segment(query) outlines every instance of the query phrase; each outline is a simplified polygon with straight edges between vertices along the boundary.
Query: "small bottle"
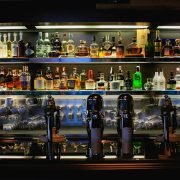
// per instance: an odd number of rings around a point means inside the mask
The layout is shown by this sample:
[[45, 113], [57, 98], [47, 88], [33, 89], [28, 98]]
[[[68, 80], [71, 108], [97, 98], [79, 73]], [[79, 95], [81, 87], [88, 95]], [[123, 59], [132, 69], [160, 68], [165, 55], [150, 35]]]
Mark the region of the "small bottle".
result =
[[99, 90], [107, 90], [107, 81], [105, 81], [104, 77], [104, 73], [100, 73], [100, 80], [96, 82], [96, 89]]
[[144, 85], [144, 89], [147, 90], [152, 90], [153, 89], [153, 85], [152, 78], [147, 78], [147, 80], [145, 84]]
[[53, 90], [54, 85], [53, 84], [53, 77], [52, 72], [50, 67], [47, 67], [45, 78], [46, 80], [46, 90]]
[[165, 44], [162, 49], [162, 54], [164, 57], [168, 57], [173, 56], [174, 52], [173, 54], [173, 49], [170, 39], [166, 39]]
[[85, 89], [88, 90], [95, 90], [96, 88], [96, 83], [93, 77], [93, 71], [94, 70], [90, 69], [88, 71], [88, 78], [85, 82]]
[[121, 34], [122, 33], [118, 32], [118, 43], [116, 47], [116, 58], [120, 58], [124, 57], [124, 45], [122, 43], [122, 39]]
[[142, 75], [140, 71], [140, 66], [136, 66], [136, 71], [133, 75], [133, 90], [142, 90]]
[[76, 56], [82, 57], [90, 55], [89, 54], [89, 47], [87, 45], [85, 40], [80, 40], [80, 43], [78, 47], [77, 45], [76, 51], [75, 55], [76, 53]]
[[176, 81], [176, 89], [179, 90], [180, 88], [180, 68], [178, 66], [176, 69], [175, 79]]
[[99, 56], [99, 46], [96, 42], [96, 40], [95, 36], [93, 36], [92, 43], [90, 45], [90, 57], [93, 58], [98, 58]]
[[162, 41], [160, 37], [160, 31], [158, 30], [156, 30], [156, 36], [154, 42], [154, 56], [156, 57], [160, 57], [161, 56], [162, 46]]
[[17, 33], [12, 34], [14, 35], [14, 39], [12, 43], [12, 49], [11, 47], [12, 51], [12, 57], [18, 57], [18, 46], [17, 37]]
[[120, 90], [120, 82], [121, 81], [117, 80], [117, 73], [113, 73], [115, 74], [112, 74], [112, 81], [109, 82], [109, 90], [113, 90], [111, 91], [116, 90]]
[[158, 86], [159, 84], [158, 90], [166, 90], [166, 80], [164, 76], [163, 70], [162, 68], [158, 77]]
[[60, 87], [60, 80], [59, 67], [56, 67], [55, 74], [53, 80], [53, 87], [54, 85], [53, 89], [58, 90]]
[[167, 82], [167, 90], [176, 90], [176, 80], [175, 80], [173, 72], [170, 72], [170, 77], [168, 81]]
[[123, 72], [121, 66], [119, 66], [118, 74], [117, 75], [117, 79], [120, 83], [120, 90], [123, 90], [124, 88], [124, 77]]
[[127, 71], [127, 75], [125, 79], [125, 90], [132, 90], [133, 89], [132, 86], [133, 82], [132, 84], [132, 79], [130, 75], [130, 71]]
[[175, 39], [175, 46], [173, 47], [174, 55], [175, 56], [177, 57], [180, 56], [180, 39]]
[[23, 38], [23, 32], [20, 32], [19, 34], [20, 38], [18, 42], [18, 57], [24, 57], [25, 55], [25, 51], [26, 49], [25, 44]]
[[159, 83], [158, 85], [159, 81], [159, 78], [158, 71], [156, 71], [154, 76], [153, 79], [153, 90], [160, 90], [158, 89], [159, 87]]
[[85, 82], [87, 79], [87, 75], [85, 69], [82, 69], [82, 72], [80, 74], [80, 89], [83, 90], [85, 89]]
[[11, 37], [11, 33], [8, 33], [7, 47], [7, 52], [8, 58], [11, 58], [12, 56], [12, 46]]

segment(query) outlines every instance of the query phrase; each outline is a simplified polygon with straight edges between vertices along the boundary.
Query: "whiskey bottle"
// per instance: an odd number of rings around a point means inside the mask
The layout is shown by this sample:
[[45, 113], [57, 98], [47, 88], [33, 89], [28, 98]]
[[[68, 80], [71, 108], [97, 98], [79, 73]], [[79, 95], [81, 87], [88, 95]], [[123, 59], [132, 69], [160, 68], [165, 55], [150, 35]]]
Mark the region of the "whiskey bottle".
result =
[[14, 33], [14, 35], [13, 33], [14, 39], [12, 43], [12, 49], [11, 47], [12, 51], [12, 57], [18, 57], [18, 46], [17, 37], [17, 33]]
[[78, 72], [77, 73], [77, 68], [73, 68], [73, 71], [72, 76], [75, 80], [75, 90], [79, 90], [80, 88], [80, 76]]
[[133, 90], [142, 90], [142, 75], [140, 71], [140, 66], [136, 66], [136, 71], [133, 75]]
[[86, 43], [86, 41], [82, 40], [80, 40], [80, 44], [81, 45], [77, 46], [75, 55], [81, 57], [90, 55], [89, 54], [89, 48]]
[[53, 87], [54, 85], [53, 89], [58, 90], [60, 87], [60, 80], [59, 67], [56, 67], [55, 73], [53, 81]]
[[145, 45], [145, 57], [153, 57], [154, 55], [154, 45], [151, 37], [150, 30], [147, 37], [147, 43]]
[[63, 65], [62, 70], [62, 72], [60, 78], [60, 89], [64, 89], [62, 90], [68, 89], [67, 84], [68, 75], [67, 74], [66, 69]]
[[44, 57], [48, 57], [49, 53], [51, 50], [51, 44], [49, 38], [49, 34], [47, 33], [45, 33], [44, 46]]
[[3, 56], [3, 44], [1, 40], [2, 37], [2, 33], [0, 33], [0, 58], [4, 57]]
[[162, 46], [162, 41], [160, 37], [160, 33], [159, 30], [156, 30], [156, 37], [154, 41], [154, 56], [156, 57], [160, 57], [161, 56]]
[[61, 43], [62, 44], [61, 47], [61, 56], [67, 56], [67, 38], [66, 34], [63, 34], [63, 37]]
[[18, 42], [18, 57], [24, 57], [25, 55], [25, 51], [26, 49], [25, 44], [23, 38], [23, 32], [20, 32], [19, 34], [20, 38]]
[[98, 58], [99, 56], [99, 46], [96, 42], [96, 40], [95, 36], [93, 36], [92, 43], [90, 45], [90, 57], [93, 58]]
[[18, 90], [19, 81], [20, 81], [18, 74], [18, 69], [14, 69], [12, 70], [13, 78], [13, 89]]
[[121, 58], [124, 57], [124, 45], [122, 43], [122, 37], [120, 32], [118, 32], [118, 43], [116, 47], [116, 56], [117, 58]]
[[127, 75], [125, 79], [125, 90], [132, 90], [133, 89], [132, 86], [133, 82], [132, 84], [132, 79], [130, 75], [130, 71], [127, 71]]
[[12, 46], [11, 37], [11, 33], [8, 33], [7, 47], [7, 54], [8, 58], [11, 58], [12, 56]]
[[38, 38], [36, 42], [36, 57], [44, 57], [44, 40], [42, 38], [42, 32], [39, 32], [38, 34]]
[[13, 78], [12, 69], [10, 68], [8, 68], [8, 73], [7, 73], [5, 78], [6, 84], [7, 91], [8, 90], [13, 90]]
[[85, 82], [87, 79], [87, 75], [85, 69], [82, 69], [82, 72], [80, 74], [80, 89], [83, 90], [85, 89]]
[[176, 90], [176, 79], [175, 81], [173, 72], [170, 72], [170, 77], [168, 81], [167, 82], [167, 90]]
[[53, 86], [54, 88], [53, 83], [53, 77], [52, 72], [50, 67], [47, 67], [45, 78], [46, 80], [46, 90], [53, 90]]
[[88, 78], [85, 82], [85, 89], [88, 90], [95, 90], [96, 88], [96, 83], [93, 76], [93, 71], [94, 70], [90, 69], [88, 71]]
[[108, 91], [110, 88], [110, 82], [113, 81], [114, 73], [114, 68], [115, 67], [111, 66], [108, 78]]
[[110, 57], [112, 54], [112, 43], [109, 39], [109, 34], [107, 35], [106, 36], [103, 49], [104, 53], [104, 57]]
[[75, 47], [74, 40], [71, 38], [73, 37], [72, 33], [69, 33], [69, 39], [67, 43], [67, 53], [68, 57], [74, 57], [75, 55]]
[[104, 47], [105, 37], [102, 37], [102, 41], [101, 45], [99, 49], [99, 58], [104, 58]]
[[175, 79], [176, 81], [176, 89], [179, 90], [180, 88], [180, 68], [178, 66], [176, 69]]
[[116, 48], [115, 37], [113, 35], [112, 40], [112, 52], [110, 57], [112, 58], [116, 58]]
[[117, 75], [117, 79], [120, 83], [120, 90], [123, 90], [124, 88], [124, 77], [123, 72], [121, 66], [119, 66], [118, 74]]
[[36, 74], [36, 76], [34, 80], [34, 89], [37, 90], [45, 90], [46, 85], [46, 81], [44, 77], [43, 76], [42, 70], [41, 69], [39, 73], [39, 70]]
[[179, 55], [180, 57], [180, 39], [175, 39], [175, 46], [173, 48], [174, 52], [174, 56], [178, 57]]
[[4, 90], [6, 86], [5, 81], [5, 77], [4, 66], [1, 66], [0, 69], [0, 90]]
[[165, 44], [162, 49], [162, 55], [165, 57], [173, 56], [174, 52], [173, 54], [173, 48], [170, 40], [168, 39], [166, 39]]
[[104, 73], [100, 73], [100, 80], [96, 82], [96, 89], [99, 90], [107, 90], [108, 85], [107, 87], [107, 81], [105, 81], [104, 77]]

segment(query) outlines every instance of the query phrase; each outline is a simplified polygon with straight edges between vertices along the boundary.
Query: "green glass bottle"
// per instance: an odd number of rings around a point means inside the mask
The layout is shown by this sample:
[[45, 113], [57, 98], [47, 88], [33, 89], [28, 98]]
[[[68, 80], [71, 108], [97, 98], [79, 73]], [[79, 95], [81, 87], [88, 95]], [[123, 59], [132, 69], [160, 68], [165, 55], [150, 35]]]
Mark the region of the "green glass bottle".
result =
[[136, 71], [133, 75], [133, 89], [136, 90], [142, 90], [142, 75], [140, 71], [140, 66], [136, 66]]

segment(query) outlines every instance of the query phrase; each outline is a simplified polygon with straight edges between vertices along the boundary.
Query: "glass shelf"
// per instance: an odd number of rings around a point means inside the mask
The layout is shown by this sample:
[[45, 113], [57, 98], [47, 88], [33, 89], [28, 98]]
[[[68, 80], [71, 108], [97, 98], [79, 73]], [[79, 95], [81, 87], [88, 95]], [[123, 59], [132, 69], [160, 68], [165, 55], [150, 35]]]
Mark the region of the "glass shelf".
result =
[[145, 64], [146, 63], [180, 63], [180, 57], [172, 57], [168, 58], [164, 57], [141, 57], [134, 57], [116, 58], [98, 58], [80, 57], [60, 57], [58, 58], [0, 58], [0, 64], [4, 64], [25, 63], [48, 63], [65, 63], [86, 64], [90, 63], [93, 64], [101, 64], [106, 63], [104, 64], [112, 63], [110, 64], [125, 63], [131, 63], [129, 64], [141, 63]]
[[0, 91], [0, 95], [25, 95], [29, 96], [50, 95], [88, 95], [96, 93], [102, 95], [118, 95], [124, 93], [129, 93], [133, 95], [148, 95], [152, 94], [159, 95], [180, 95], [180, 91], [178, 90], [173, 90], [155, 91], [150, 91], [142, 90], [134, 91], [136, 90], [128, 91], [124, 90], [120, 91], [111, 91], [105, 90], [107, 91], [93, 90], [40, 90], [42, 91], [34, 90], [25, 90], [19, 91], [13, 90], [11, 91]]

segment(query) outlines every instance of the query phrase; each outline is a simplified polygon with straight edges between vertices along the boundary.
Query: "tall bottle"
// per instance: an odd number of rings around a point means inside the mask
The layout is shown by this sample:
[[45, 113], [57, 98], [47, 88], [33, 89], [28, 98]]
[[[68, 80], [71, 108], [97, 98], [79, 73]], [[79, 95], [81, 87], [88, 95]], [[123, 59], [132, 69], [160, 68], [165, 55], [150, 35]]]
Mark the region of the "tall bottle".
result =
[[14, 35], [13, 33], [14, 39], [12, 43], [12, 49], [11, 47], [12, 51], [12, 57], [18, 57], [18, 46], [17, 37], [17, 33], [14, 33]]
[[44, 46], [44, 57], [48, 57], [49, 53], [51, 50], [51, 44], [49, 38], [49, 33], [45, 33]]
[[153, 90], [159, 90], [159, 76], [158, 71], [156, 71], [153, 78]]
[[104, 51], [104, 57], [110, 57], [112, 54], [112, 43], [109, 39], [109, 34], [107, 34], [105, 40], [103, 49]]
[[30, 90], [31, 89], [30, 84], [31, 86], [31, 76], [28, 70], [28, 66], [23, 66], [23, 69], [20, 77], [21, 87], [22, 90]]
[[56, 67], [56, 68], [53, 80], [53, 85], [55, 90], [58, 90], [60, 87], [60, 76], [59, 67]]
[[7, 54], [8, 58], [11, 58], [12, 56], [12, 46], [11, 37], [11, 33], [8, 33], [7, 47]]
[[125, 79], [125, 90], [132, 90], [133, 89], [132, 84], [133, 84], [132, 81], [133, 83], [130, 73], [130, 71], [127, 71], [127, 75]]
[[124, 75], [122, 69], [122, 68], [123, 67], [119, 66], [118, 74], [117, 75], [117, 79], [120, 83], [120, 90], [123, 90], [124, 88]]
[[180, 88], [180, 68], [178, 66], [176, 69], [175, 79], [176, 81], [176, 89], [179, 90]]
[[42, 38], [42, 32], [39, 32], [38, 34], [38, 38], [36, 42], [36, 57], [44, 57], [44, 40]]
[[116, 58], [116, 46], [115, 37], [113, 35], [112, 40], [112, 52], [110, 57], [112, 58]]
[[50, 67], [47, 67], [45, 78], [46, 80], [46, 90], [53, 90], [53, 86], [54, 88], [53, 83], [53, 77], [52, 72]]
[[104, 47], [105, 37], [102, 37], [102, 41], [101, 45], [99, 49], [99, 58], [104, 58]]
[[170, 72], [170, 77], [168, 81], [167, 82], [167, 90], [176, 90], [176, 80], [175, 80], [173, 72]]
[[60, 89], [64, 89], [64, 90], [68, 88], [67, 85], [67, 83], [68, 75], [66, 71], [66, 67], [64, 66], [63, 65], [61, 74], [60, 79]]
[[26, 51], [25, 44], [23, 38], [23, 32], [20, 32], [19, 34], [20, 38], [18, 42], [18, 57], [24, 57], [25, 55], [25, 49]]
[[154, 56], [156, 57], [160, 57], [161, 56], [162, 46], [162, 41], [160, 37], [160, 31], [158, 30], [156, 30], [156, 37], [154, 41]]
[[136, 71], [133, 75], [133, 90], [142, 90], [142, 75], [140, 70], [140, 66], [136, 66]]
[[61, 56], [67, 56], [67, 35], [65, 34], [64, 33], [62, 38], [61, 45]]
[[0, 69], [0, 90], [4, 90], [6, 86], [5, 81], [5, 77], [4, 66], [1, 66]]
[[124, 45], [122, 43], [122, 37], [120, 32], [118, 32], [118, 43], [116, 47], [116, 56], [117, 58], [121, 58], [124, 57]]
[[7, 34], [3, 34], [3, 57], [6, 58], [8, 57], [7, 45], [7, 41], [6, 37], [7, 39]]
[[160, 90], [166, 90], [166, 80], [164, 76], [163, 69], [161, 69], [158, 79], [158, 83], [159, 87], [157, 88]]
[[95, 36], [93, 36], [92, 43], [90, 45], [90, 57], [93, 58], [98, 58], [99, 56], [99, 46], [96, 42], [96, 40]]
[[82, 69], [82, 72], [80, 74], [80, 89], [83, 90], [85, 89], [85, 82], [87, 79], [87, 75], [85, 69]]
[[13, 78], [12, 69], [10, 68], [8, 68], [8, 73], [7, 73], [5, 78], [6, 84], [7, 91], [8, 90], [13, 90]]
[[75, 55], [75, 46], [72, 33], [69, 33], [69, 39], [67, 43], [67, 55], [70, 57], [74, 57]]
[[3, 56], [3, 43], [1, 39], [2, 39], [2, 33], [0, 33], [0, 58], [4, 57]]

